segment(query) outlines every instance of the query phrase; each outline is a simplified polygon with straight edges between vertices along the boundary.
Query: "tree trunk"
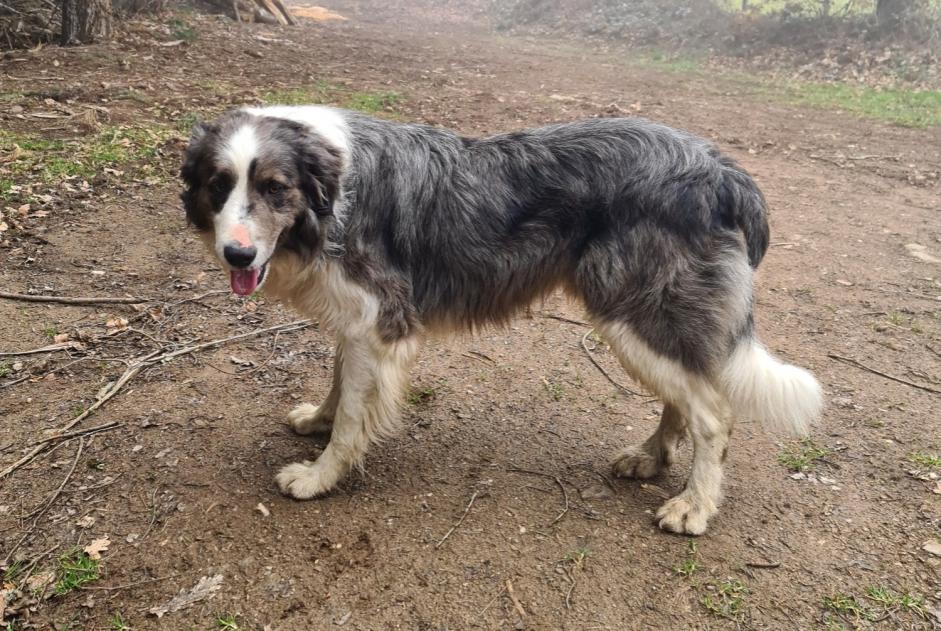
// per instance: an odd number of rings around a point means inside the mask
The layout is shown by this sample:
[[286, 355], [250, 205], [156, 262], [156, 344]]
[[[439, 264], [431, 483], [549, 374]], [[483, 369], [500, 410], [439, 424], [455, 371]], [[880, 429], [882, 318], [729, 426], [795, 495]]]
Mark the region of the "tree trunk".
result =
[[97, 40], [110, 38], [112, 31], [112, 9], [111, 0], [62, 0], [62, 30], [59, 43], [63, 46], [81, 44], [87, 44]]
[[876, 7], [876, 15], [879, 27], [884, 32], [891, 32], [898, 28], [912, 4], [911, 0], [877, 0]]

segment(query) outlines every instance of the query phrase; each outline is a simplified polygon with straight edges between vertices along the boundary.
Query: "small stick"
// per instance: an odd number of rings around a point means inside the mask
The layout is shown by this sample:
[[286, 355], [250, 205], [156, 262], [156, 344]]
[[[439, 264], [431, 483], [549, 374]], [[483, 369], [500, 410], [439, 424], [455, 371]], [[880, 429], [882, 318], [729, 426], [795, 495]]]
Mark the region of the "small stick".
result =
[[829, 358], [836, 360], [872, 373], [893, 381], [915, 388], [935, 394], [941, 394], [941, 390], [938, 390], [897, 377], [888, 374], [877, 370], [863, 364], [854, 359], [841, 356], [834, 353], [828, 353]]
[[566, 594], [565, 601], [565, 605], [566, 609], [571, 609], [571, 596], [574, 590], [576, 583], [576, 581], [572, 574], [565, 569], [565, 576], [569, 579], [571, 584]]
[[28, 517], [34, 515], [33, 522], [18, 541], [8, 552], [3, 562], [3, 566], [7, 564], [12, 556], [16, 551], [35, 529], [39, 520], [45, 512], [59, 496], [67, 483], [74, 473], [83, 450], [84, 444], [84, 438], [80, 437], [80, 441], [73, 464], [62, 482], [50, 498], [38, 510], [31, 513]]
[[506, 588], [504, 585], [499, 592], [492, 598], [481, 612], [480, 611], [479, 617], [482, 617], [496, 601], [506, 590]]
[[[164, 363], [178, 356], [221, 345], [233, 341], [265, 334], [274, 331], [293, 331], [305, 328], [310, 325], [310, 320], [301, 320], [274, 326], [178, 349], [174, 351], [160, 354], [161, 348], [142, 357], [128, 367], [122, 375], [102, 397], [97, 400], [83, 412], [57, 430], [64, 433], [83, 420], [118, 393], [120, 389], [143, 369], [159, 363]], [[31, 461], [46, 448], [46, 442], [37, 446], [27, 454], [0, 472], [0, 481], [17, 469]]]
[[46, 443], [63, 439], [69, 439], [81, 436], [86, 436], [116, 428], [124, 424], [114, 421], [105, 424], [78, 431], [53, 435], [26, 445], [28, 447]]
[[439, 542], [435, 546], [436, 549], [440, 547], [461, 524], [464, 520], [478, 495], [479, 491], [475, 490], [470, 499], [470, 500], [465, 508], [463, 513], [457, 522], [453, 525]]
[[571, 324], [584, 327], [591, 327], [591, 325], [587, 323], [557, 315], [541, 312], [537, 315], [544, 318], [552, 319]]
[[113, 304], [139, 304], [149, 302], [153, 300], [138, 298], [96, 297], [70, 297], [60, 296], [23, 294], [0, 291], [0, 298], [30, 302], [67, 304], [78, 305]]
[[607, 379], [611, 383], [620, 390], [628, 394], [635, 396], [643, 396], [638, 393], [630, 389], [613, 379], [610, 375], [595, 359], [592, 355], [587, 345], [587, 338], [595, 331], [592, 329], [583, 336], [581, 342], [581, 346], [592, 363]]
[[767, 569], [772, 569], [777, 568], [781, 566], [781, 562], [769, 562], [765, 563], [759, 562], [746, 562], [745, 566], [752, 568]]
[[513, 603], [516, 610], [521, 618], [526, 616], [526, 612], [521, 603], [514, 593], [513, 587], [510, 579], [506, 579], [505, 583], [507, 592], [510, 598]]
[[75, 342], [63, 342], [53, 344], [38, 348], [25, 351], [4, 352], [0, 353], [0, 357], [9, 357], [22, 356], [67, 350], [75, 348]]
[[488, 361], [492, 363], [497, 363], [491, 358], [484, 353], [477, 351], [471, 350], [464, 353], [464, 355], [470, 357], [483, 361]]

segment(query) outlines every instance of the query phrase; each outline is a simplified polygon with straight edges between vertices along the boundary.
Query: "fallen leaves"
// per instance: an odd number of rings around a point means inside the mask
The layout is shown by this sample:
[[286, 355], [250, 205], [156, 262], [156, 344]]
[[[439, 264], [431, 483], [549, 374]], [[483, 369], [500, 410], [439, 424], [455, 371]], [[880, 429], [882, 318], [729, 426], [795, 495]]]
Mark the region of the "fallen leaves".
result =
[[109, 538], [106, 536], [101, 538], [95, 539], [83, 548], [84, 552], [92, 559], [101, 559], [101, 553], [107, 551], [111, 542]]
[[923, 550], [935, 556], [941, 557], [941, 540], [933, 539], [933, 540], [926, 541], [922, 547]]

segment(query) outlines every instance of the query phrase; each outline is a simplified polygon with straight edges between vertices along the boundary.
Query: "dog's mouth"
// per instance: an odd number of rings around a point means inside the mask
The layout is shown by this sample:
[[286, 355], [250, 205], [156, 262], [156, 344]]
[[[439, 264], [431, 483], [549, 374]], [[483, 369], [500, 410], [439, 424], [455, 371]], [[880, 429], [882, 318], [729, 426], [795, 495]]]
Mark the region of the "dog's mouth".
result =
[[268, 263], [266, 262], [259, 267], [246, 269], [234, 269], [230, 271], [230, 282], [233, 293], [242, 296], [248, 296], [254, 293], [263, 283], [266, 277]]

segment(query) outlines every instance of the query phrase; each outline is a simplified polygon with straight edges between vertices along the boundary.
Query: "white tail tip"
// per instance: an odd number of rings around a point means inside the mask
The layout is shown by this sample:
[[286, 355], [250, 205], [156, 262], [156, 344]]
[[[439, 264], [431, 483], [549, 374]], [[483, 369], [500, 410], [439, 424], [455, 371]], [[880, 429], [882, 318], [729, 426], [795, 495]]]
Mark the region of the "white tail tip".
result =
[[723, 389], [734, 413], [739, 416], [760, 421], [767, 430], [806, 436], [812, 421], [819, 417], [823, 407], [823, 395], [821, 387], [812, 374], [801, 368], [778, 361], [757, 341], [752, 340], [741, 343], [731, 357], [721, 376]]

